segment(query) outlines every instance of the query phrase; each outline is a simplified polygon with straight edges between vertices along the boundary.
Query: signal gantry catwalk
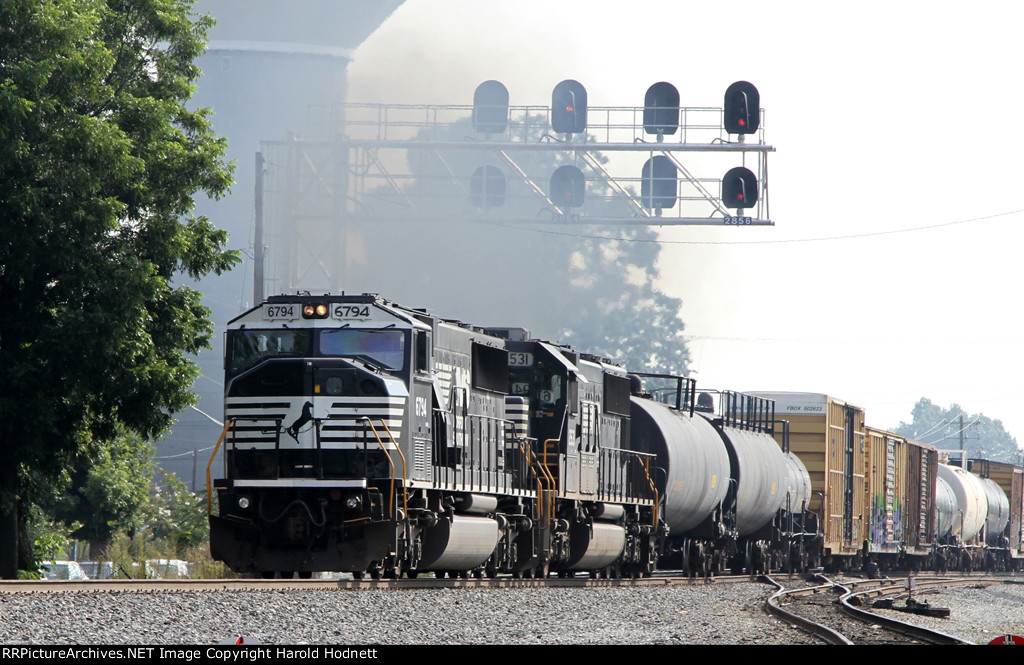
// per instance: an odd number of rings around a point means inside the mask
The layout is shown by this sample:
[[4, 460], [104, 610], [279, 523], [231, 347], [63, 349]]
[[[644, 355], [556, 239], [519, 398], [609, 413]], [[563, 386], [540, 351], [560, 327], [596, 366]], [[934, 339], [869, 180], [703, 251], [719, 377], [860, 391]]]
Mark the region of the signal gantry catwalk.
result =
[[[550, 106], [511, 106], [508, 89], [496, 79], [483, 82], [476, 88], [471, 105], [346, 104], [329, 112], [342, 117], [345, 136], [338, 139], [332, 152], [350, 166], [346, 185], [351, 214], [361, 218], [407, 216], [411, 210], [432, 208], [420, 195], [449, 190], [463, 202], [445, 201], [447, 210], [493, 221], [530, 223], [563, 222], [610, 225], [722, 225], [769, 226], [766, 154], [776, 149], [765, 142], [760, 97], [755, 86], [743, 80], [730, 85], [722, 107], [681, 107], [678, 89], [669, 82], [657, 82], [649, 88], [642, 107], [591, 107], [584, 85], [568, 78], [554, 87]], [[555, 171], [531, 156], [539, 152], [559, 152]], [[403, 151], [413, 173], [402, 173], [390, 151]], [[292, 139], [287, 142], [264, 142], [267, 151], [282, 146], [309, 146], [313, 143]], [[409, 183], [430, 178], [446, 181], [442, 187], [412, 187]], [[684, 153], [699, 154], [703, 157], [683, 160]], [[476, 161], [475, 168], [466, 171], [464, 164]], [[401, 210], [389, 213], [388, 201]], [[322, 179], [324, 168], [314, 169]], [[617, 153], [611, 160], [603, 153]]]

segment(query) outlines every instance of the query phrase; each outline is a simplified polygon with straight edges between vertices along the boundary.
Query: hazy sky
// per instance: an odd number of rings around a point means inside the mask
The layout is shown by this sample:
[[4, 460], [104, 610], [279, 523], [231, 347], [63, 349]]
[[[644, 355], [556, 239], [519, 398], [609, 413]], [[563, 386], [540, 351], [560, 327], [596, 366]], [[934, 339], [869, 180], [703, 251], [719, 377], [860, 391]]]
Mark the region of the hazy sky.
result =
[[679, 88], [683, 106], [721, 106], [725, 88], [735, 80], [750, 80], [760, 89], [767, 141], [778, 150], [768, 158], [772, 228], [664, 228], [661, 271], [663, 291], [682, 298], [693, 369], [700, 385], [714, 388], [824, 392], [867, 408], [868, 424], [890, 428], [910, 419], [911, 407], [921, 396], [1000, 419], [1011, 433], [1024, 441], [1024, 354], [1020, 351], [1021, 267], [1018, 248], [1024, 217], [1019, 164], [1024, 132], [1020, 42], [1024, 3], [863, 2], [853, 3], [733, 1], [727, 15], [719, 3], [552, 1], [408, 0], [356, 53], [350, 69], [349, 101], [470, 104], [475, 85], [492, 77], [507, 84], [513, 105], [548, 105], [552, 86], [568, 77], [583, 82], [592, 106], [642, 106], [645, 90], [656, 81], [667, 80]]

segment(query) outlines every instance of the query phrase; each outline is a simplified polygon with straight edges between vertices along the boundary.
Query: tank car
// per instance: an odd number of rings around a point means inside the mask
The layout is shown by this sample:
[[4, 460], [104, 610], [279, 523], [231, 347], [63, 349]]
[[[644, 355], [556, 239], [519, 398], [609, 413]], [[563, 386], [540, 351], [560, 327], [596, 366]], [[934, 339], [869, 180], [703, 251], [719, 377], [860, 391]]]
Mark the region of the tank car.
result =
[[1024, 483], [1024, 468], [1005, 462], [981, 459], [970, 459], [967, 464], [970, 471], [979, 475], [985, 485], [988, 508], [985, 526], [985, 570], [1024, 570]]
[[[774, 417], [771, 401], [735, 393], [701, 393], [695, 402], [695, 383], [690, 379], [652, 375], [635, 375], [632, 403], [632, 444], [636, 449], [654, 453], [658, 459], [659, 490], [665, 497], [664, 517], [670, 531], [663, 555], [663, 565], [708, 574], [727, 567], [733, 571], [763, 572], [776, 567], [798, 568], [806, 565], [806, 553], [818, 535], [805, 510], [810, 498], [810, 480], [806, 469], [796, 457], [783, 452], [773, 439]], [[655, 383], [669, 380], [669, 387], [642, 389], [643, 381]]]
[[937, 567], [946, 569], [953, 568], [971, 571], [982, 563], [984, 543], [982, 534], [988, 511], [988, 498], [985, 485], [980, 477], [959, 466], [939, 464], [938, 477], [948, 485], [955, 499], [955, 507], [951, 521], [952, 525], [949, 534], [940, 543], [939, 554], [943, 559]]

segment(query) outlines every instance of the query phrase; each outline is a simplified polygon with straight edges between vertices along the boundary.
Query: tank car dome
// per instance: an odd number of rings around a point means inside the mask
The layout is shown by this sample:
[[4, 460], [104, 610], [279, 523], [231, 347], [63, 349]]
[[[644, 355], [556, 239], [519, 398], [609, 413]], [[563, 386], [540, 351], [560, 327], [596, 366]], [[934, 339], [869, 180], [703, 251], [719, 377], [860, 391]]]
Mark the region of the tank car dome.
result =
[[709, 393], [703, 392], [698, 395], [695, 410], [704, 413], [714, 413], [714, 397]]

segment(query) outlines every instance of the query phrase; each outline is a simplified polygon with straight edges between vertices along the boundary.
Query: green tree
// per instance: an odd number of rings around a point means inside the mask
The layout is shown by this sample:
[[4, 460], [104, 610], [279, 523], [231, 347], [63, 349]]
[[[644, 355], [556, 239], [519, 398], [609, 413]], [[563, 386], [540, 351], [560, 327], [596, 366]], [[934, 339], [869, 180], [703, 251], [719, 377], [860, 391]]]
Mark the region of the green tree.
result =
[[190, 389], [197, 368], [184, 357], [206, 345], [212, 329], [198, 292], [174, 280], [228, 270], [238, 257], [224, 249], [225, 234], [192, 213], [196, 193], [219, 197], [231, 185], [230, 167], [224, 162], [224, 142], [213, 134], [205, 111], [186, 108], [198, 71], [193, 62], [203, 49], [210, 19], [193, 17], [189, 0], [5, 0], [0, 6], [0, 262], [0, 490], [0, 578], [17, 576], [18, 504], [88, 449], [88, 442], [111, 439], [121, 426], [150, 438], [169, 427], [172, 415], [194, 401]]
[[156, 489], [152, 502], [153, 514], [149, 520], [155, 540], [165, 544], [168, 551], [173, 550], [176, 556], [180, 558], [184, 557], [187, 551], [197, 548], [209, 537], [209, 524], [204, 498], [193, 493], [179, 477], [172, 473], [160, 471], [161, 484]]
[[120, 531], [131, 531], [143, 525], [149, 510], [150, 487], [154, 474], [153, 445], [138, 435], [122, 434], [111, 440], [96, 446], [93, 454], [79, 456], [76, 464], [69, 472], [69, 486], [56, 493], [47, 509], [48, 513], [70, 527], [77, 527], [69, 534], [74, 538], [89, 541], [91, 558], [97, 559], [103, 555], [114, 535]]
[[941, 449], [959, 450], [961, 435], [969, 457], [977, 457], [1019, 464], [1021, 451], [1016, 440], [1005, 430], [1001, 421], [992, 419], [980, 414], [970, 415], [956, 403], [944, 409], [923, 397], [913, 406], [911, 423], [901, 422], [895, 433], [931, 444]]

